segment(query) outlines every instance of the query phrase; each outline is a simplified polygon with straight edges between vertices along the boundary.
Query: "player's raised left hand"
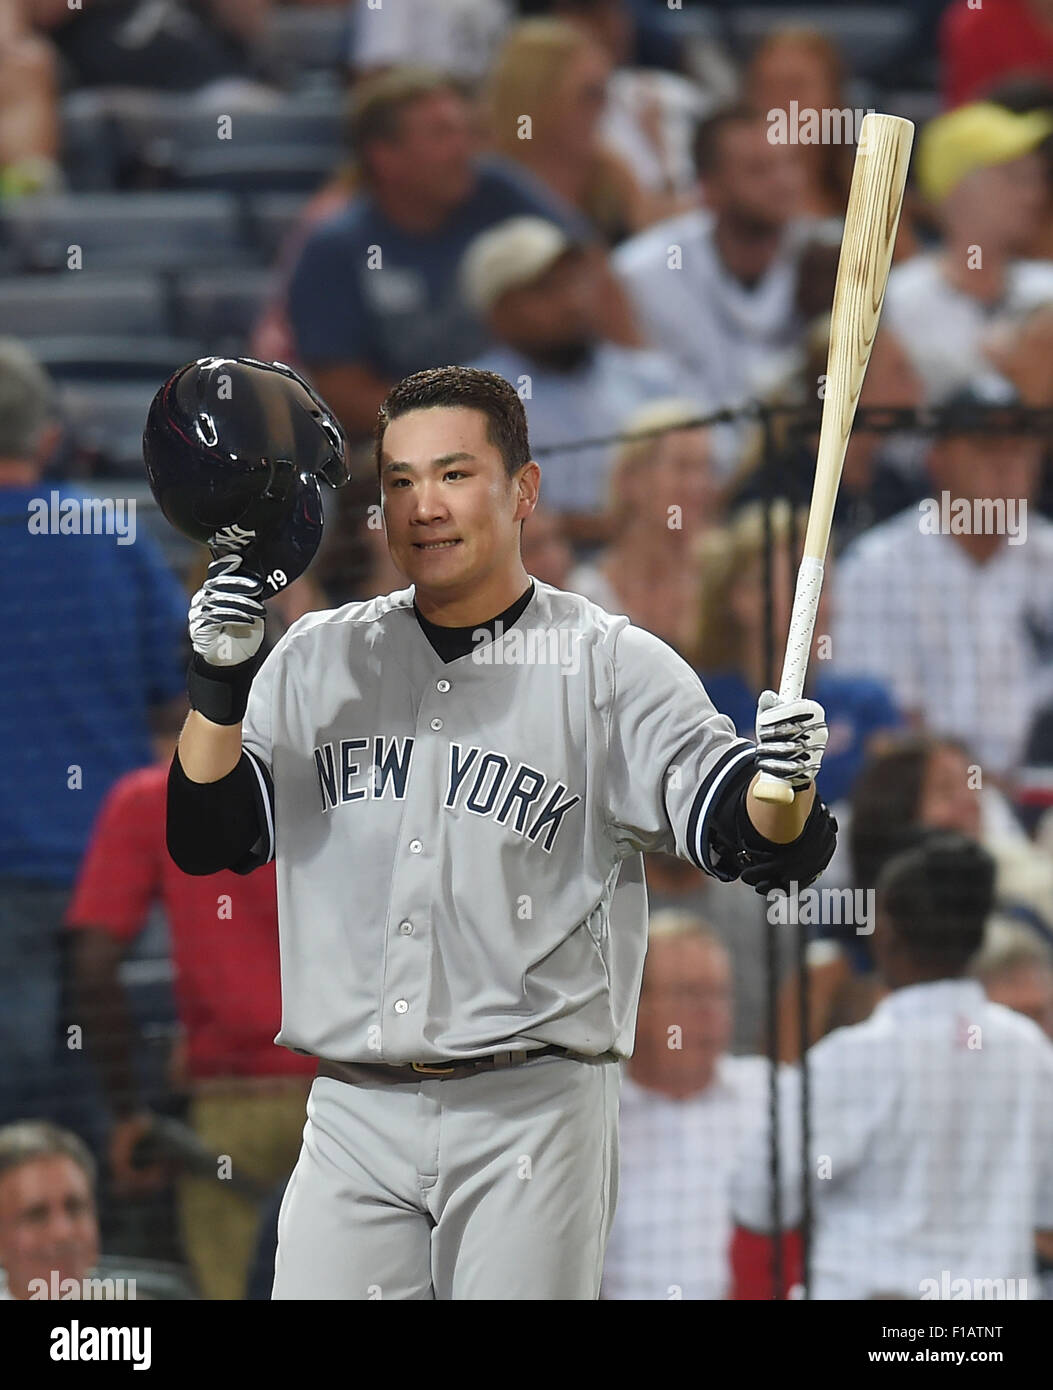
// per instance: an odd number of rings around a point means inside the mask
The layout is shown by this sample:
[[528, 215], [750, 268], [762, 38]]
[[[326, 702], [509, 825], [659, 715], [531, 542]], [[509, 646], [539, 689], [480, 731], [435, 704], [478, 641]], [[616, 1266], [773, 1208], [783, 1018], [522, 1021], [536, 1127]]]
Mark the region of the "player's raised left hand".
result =
[[263, 582], [257, 575], [243, 573], [243, 555], [234, 550], [217, 554], [214, 549], [215, 557], [209, 565], [204, 585], [193, 595], [189, 612], [189, 630], [194, 653], [210, 666], [233, 667], [252, 661], [264, 640], [266, 612], [262, 598]]
[[757, 768], [800, 790], [816, 779], [828, 738], [828, 730], [824, 709], [817, 701], [805, 699], [782, 703], [776, 691], [766, 690], [759, 697], [756, 720], [756, 734], [758, 746]]

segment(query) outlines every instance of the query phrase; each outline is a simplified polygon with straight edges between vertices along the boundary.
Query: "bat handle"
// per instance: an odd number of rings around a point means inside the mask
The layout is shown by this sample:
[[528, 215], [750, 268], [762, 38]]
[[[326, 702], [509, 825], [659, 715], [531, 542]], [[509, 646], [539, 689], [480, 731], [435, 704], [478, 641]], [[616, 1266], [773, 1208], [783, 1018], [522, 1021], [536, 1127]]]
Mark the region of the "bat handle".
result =
[[[799, 569], [779, 691], [780, 701], [796, 701], [802, 696], [824, 572], [823, 559], [805, 555]], [[794, 789], [781, 779], [762, 772], [754, 790], [755, 795], [760, 801], [789, 805], [794, 799]]]

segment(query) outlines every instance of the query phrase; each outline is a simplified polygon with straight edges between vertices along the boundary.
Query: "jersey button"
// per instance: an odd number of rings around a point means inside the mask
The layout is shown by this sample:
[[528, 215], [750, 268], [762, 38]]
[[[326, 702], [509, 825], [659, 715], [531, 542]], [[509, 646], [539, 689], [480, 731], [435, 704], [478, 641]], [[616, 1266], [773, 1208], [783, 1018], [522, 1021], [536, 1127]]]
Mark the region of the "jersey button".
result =
[[447, 693], [450, 689], [450, 682], [445, 679], [440, 679], [436, 685], [436, 689], [441, 693]]
[[433, 731], [437, 731], [441, 730], [443, 726], [443, 722], [441, 718], [435, 717], [430, 722], [430, 727]]
[[410, 842], [409, 847], [410, 851], [415, 854], [421, 853], [423, 848], [422, 842], [418, 839], [415, 839]]
[[404, 921], [399, 924], [399, 933], [406, 935], [412, 934], [413, 930], [414, 930], [413, 925], [410, 921]]
[[403, 999], [400, 999], [394, 1002], [394, 1009], [397, 1014], [404, 1014], [409, 1010], [409, 1005], [407, 1001]]

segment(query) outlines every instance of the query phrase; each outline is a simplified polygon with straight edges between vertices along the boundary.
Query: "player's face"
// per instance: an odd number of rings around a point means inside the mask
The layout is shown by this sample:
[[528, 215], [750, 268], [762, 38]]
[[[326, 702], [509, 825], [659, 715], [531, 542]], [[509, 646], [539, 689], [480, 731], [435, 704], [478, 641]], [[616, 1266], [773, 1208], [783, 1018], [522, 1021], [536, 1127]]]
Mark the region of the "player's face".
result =
[[0, 1178], [0, 1263], [7, 1272], [9, 1283], [16, 1296], [25, 1296], [29, 1279], [49, 1279], [52, 1270], [60, 1278], [83, 1278], [98, 1260], [98, 1233], [94, 1206], [88, 1178], [72, 1159], [59, 1155], [26, 1161]]
[[487, 438], [487, 418], [481, 411], [458, 407], [436, 407], [408, 412], [387, 426], [381, 460], [381, 494], [389, 547], [394, 563], [418, 589], [450, 596], [469, 593], [504, 569], [519, 563], [519, 522], [533, 510], [540, 470], [530, 463], [513, 478], [508, 477], [500, 451]]

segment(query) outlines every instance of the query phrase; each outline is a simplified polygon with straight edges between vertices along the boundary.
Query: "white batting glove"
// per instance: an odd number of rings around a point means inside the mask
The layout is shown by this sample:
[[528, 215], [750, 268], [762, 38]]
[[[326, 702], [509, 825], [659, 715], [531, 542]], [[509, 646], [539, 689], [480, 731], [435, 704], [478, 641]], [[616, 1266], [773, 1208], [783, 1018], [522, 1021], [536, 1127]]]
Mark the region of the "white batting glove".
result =
[[244, 557], [239, 553], [233, 552], [221, 555], [210, 563], [204, 584], [193, 596], [189, 612], [189, 632], [194, 651], [212, 666], [235, 666], [248, 661], [256, 655], [264, 639], [266, 610], [259, 596], [263, 591], [263, 581], [257, 576], [239, 573]]
[[803, 789], [816, 778], [828, 740], [828, 729], [823, 707], [816, 701], [804, 699], [782, 703], [776, 691], [766, 690], [759, 697], [756, 720], [756, 734], [758, 746], [757, 767], [798, 790]]

